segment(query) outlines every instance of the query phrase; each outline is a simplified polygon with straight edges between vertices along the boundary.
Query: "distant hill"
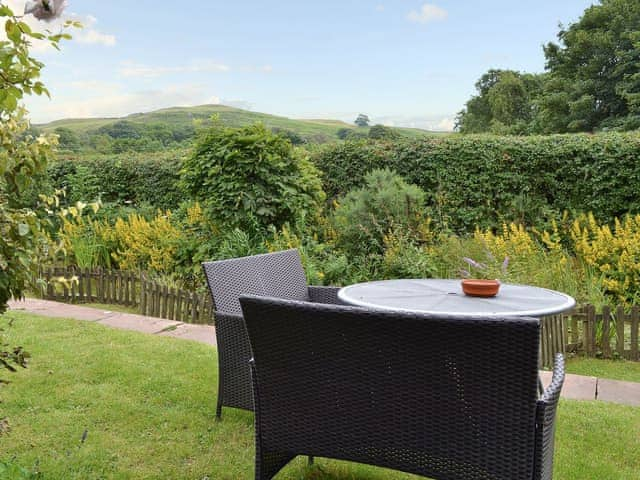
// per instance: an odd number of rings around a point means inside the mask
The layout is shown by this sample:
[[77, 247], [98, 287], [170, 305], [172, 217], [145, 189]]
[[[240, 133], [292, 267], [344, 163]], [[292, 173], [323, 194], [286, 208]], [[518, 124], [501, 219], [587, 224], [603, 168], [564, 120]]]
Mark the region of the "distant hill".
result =
[[[325, 143], [339, 140], [339, 130], [344, 138], [346, 128], [352, 134], [367, 136], [369, 127], [362, 128], [336, 120], [309, 120], [293, 119], [235, 108], [222, 105], [202, 105], [194, 107], [173, 107], [146, 113], [138, 113], [119, 118], [64, 119], [34, 126], [37, 130], [59, 133], [61, 148], [73, 151], [94, 151], [105, 153], [128, 151], [151, 151], [173, 146], [178, 146], [190, 141], [194, 135], [197, 123], [207, 124], [213, 115], [217, 115], [220, 121], [226, 125], [236, 127], [262, 122], [269, 128], [279, 131], [288, 136], [296, 143]], [[417, 137], [434, 133], [418, 129], [393, 127], [392, 130], [401, 136]]]

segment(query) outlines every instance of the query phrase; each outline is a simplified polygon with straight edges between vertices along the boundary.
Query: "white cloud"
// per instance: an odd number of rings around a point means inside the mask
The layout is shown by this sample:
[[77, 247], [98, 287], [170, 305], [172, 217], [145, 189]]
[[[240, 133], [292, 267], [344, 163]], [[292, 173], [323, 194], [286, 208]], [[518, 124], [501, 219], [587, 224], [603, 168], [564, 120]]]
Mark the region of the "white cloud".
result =
[[397, 115], [388, 115], [390, 116], [371, 117], [371, 124], [379, 123], [388, 126], [413, 128], [417, 128], [432, 131], [450, 132], [453, 131], [455, 120], [453, 116], [449, 115], [426, 115], [422, 116], [418, 115], [413, 116]]
[[75, 40], [81, 43], [90, 44], [101, 44], [107, 46], [114, 46], [116, 43], [116, 37], [113, 35], [103, 33], [91, 27], [98, 22], [96, 18], [90, 15], [88, 15], [78, 19], [85, 27], [73, 35]]
[[209, 60], [199, 61], [195, 61], [188, 65], [176, 66], [152, 66], [130, 62], [123, 62], [120, 71], [121, 75], [128, 77], [140, 77], [151, 78], [165, 75], [178, 73], [213, 72], [226, 72], [230, 70], [229, 66], [213, 62]]
[[440, 131], [452, 131], [454, 130], [455, 122], [455, 118], [451, 117], [446, 117], [436, 124], [433, 130]]
[[375, 6], [375, 11], [379, 12], [383, 12], [385, 10], [385, 6], [383, 4], [379, 4]]
[[440, 21], [445, 20], [448, 16], [448, 12], [442, 8], [432, 4], [424, 3], [419, 11], [412, 11], [407, 15], [407, 19], [412, 22], [425, 24], [431, 22]]
[[[112, 46], [116, 44], [116, 37], [110, 34], [106, 34], [94, 28], [97, 21], [96, 17], [89, 15], [81, 15], [69, 12], [68, 7], [61, 17], [57, 18], [50, 22], [44, 22], [37, 20], [33, 15], [27, 15], [22, 19], [33, 31], [42, 32], [49, 30], [55, 33], [63, 31], [63, 25], [68, 20], [80, 22], [84, 28], [80, 29], [68, 29], [67, 32], [73, 36], [74, 41], [85, 44], [99, 44], [107, 46]], [[49, 42], [41, 40], [32, 40], [32, 44], [31, 51], [38, 53], [54, 51]], [[26, 0], [2, 0], [17, 15], [23, 15]], [[7, 37], [3, 29], [0, 32], [0, 40]]]

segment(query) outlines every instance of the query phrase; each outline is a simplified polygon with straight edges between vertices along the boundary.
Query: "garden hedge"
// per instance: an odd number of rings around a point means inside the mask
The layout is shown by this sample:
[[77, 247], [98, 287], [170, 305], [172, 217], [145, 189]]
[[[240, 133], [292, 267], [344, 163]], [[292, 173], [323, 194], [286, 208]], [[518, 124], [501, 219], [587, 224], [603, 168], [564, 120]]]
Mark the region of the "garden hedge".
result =
[[135, 206], [145, 203], [157, 209], [176, 209], [184, 197], [179, 181], [182, 162], [180, 154], [167, 153], [166, 155], [158, 154], [133, 154], [90, 156], [86, 158], [62, 158], [49, 166], [49, 178], [53, 188], [65, 188], [68, 202], [74, 203], [79, 200], [92, 201], [99, 198], [106, 203]]
[[605, 133], [594, 135], [582, 134], [520, 137], [477, 135], [453, 135], [387, 142], [356, 141], [330, 145], [314, 153], [314, 160], [323, 173], [324, 189], [330, 199], [343, 195], [351, 189], [362, 185], [365, 174], [376, 168], [390, 168], [427, 192], [427, 205], [435, 221], [457, 232], [469, 232], [477, 226], [491, 228], [512, 220], [541, 226], [563, 211], [579, 212], [592, 211], [601, 220], [610, 221], [616, 216], [640, 212], [640, 135], [636, 133]]

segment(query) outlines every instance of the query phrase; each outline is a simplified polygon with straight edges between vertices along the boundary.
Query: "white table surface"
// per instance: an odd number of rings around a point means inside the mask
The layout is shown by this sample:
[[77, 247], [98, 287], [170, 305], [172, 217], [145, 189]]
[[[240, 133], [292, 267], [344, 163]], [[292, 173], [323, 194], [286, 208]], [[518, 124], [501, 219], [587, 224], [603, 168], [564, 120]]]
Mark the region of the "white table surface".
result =
[[456, 316], [526, 316], [539, 317], [556, 314], [571, 309], [575, 304], [575, 300], [566, 294], [542, 288], [524, 285], [502, 284], [497, 296], [489, 298], [472, 297], [463, 294], [460, 280], [429, 279], [403, 279], [368, 282], [356, 284], [339, 289], [338, 297], [347, 304], [374, 309], [414, 312]]

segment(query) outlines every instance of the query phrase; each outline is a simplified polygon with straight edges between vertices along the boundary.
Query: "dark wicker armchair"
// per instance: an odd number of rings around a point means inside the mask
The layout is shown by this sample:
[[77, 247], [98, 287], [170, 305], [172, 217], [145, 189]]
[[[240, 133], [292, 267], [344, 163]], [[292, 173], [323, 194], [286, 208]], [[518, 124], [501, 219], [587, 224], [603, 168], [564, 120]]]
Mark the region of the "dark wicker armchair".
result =
[[551, 479], [555, 412], [564, 377], [562, 356], [558, 356], [552, 382], [540, 398], [537, 389], [538, 370], [539, 320], [530, 318], [446, 318], [398, 312], [382, 312], [343, 306], [321, 305], [272, 298], [246, 297], [240, 298], [254, 357], [252, 362], [256, 423], [256, 480], [269, 480], [296, 455], [326, 457], [382, 466], [441, 480], [510, 480]]
[[249, 361], [251, 357], [251, 351], [244, 324], [239, 299], [239, 295], [248, 294], [324, 303], [340, 303], [337, 297], [338, 288], [308, 286], [298, 250], [292, 250], [212, 262], [204, 262], [203, 267], [213, 300], [218, 354], [219, 382], [216, 414], [219, 419], [223, 406], [253, 410], [253, 399]]

